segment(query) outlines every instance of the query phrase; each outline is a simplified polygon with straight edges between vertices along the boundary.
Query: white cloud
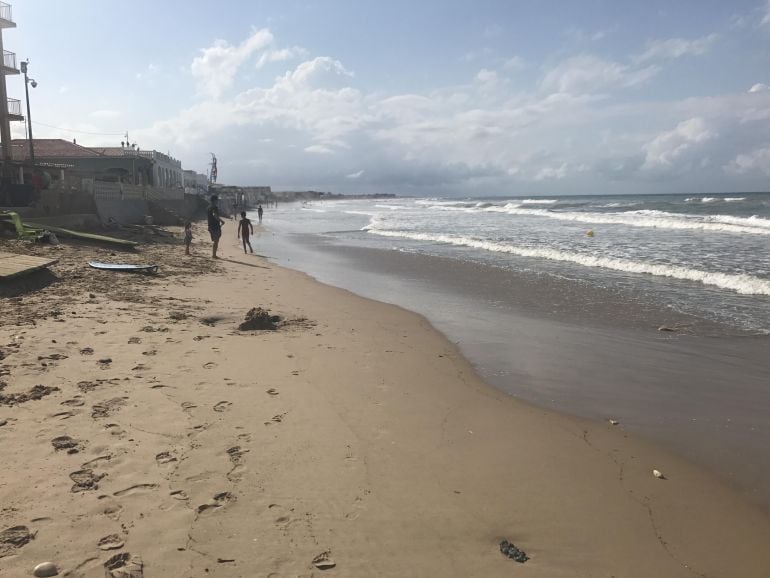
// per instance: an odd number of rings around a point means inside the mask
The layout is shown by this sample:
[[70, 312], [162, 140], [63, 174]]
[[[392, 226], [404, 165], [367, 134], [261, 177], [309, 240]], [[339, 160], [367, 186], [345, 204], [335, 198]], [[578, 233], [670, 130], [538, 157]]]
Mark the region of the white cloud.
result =
[[688, 55], [696, 56], [705, 54], [719, 37], [716, 33], [693, 40], [688, 40], [680, 38], [674, 38], [658, 40], [648, 42], [645, 50], [635, 60], [640, 63], [647, 62], [651, 60], [676, 59]]
[[674, 170], [678, 171], [691, 167], [693, 161], [699, 162], [705, 157], [699, 156], [700, 146], [717, 136], [713, 131], [708, 128], [703, 118], [691, 118], [678, 124], [674, 129], [664, 132], [658, 135], [643, 147], [646, 154], [642, 170], [656, 172]]
[[503, 69], [508, 70], [521, 70], [527, 66], [527, 62], [522, 56], [514, 55], [504, 61], [502, 65]]
[[257, 60], [255, 66], [258, 70], [267, 64], [277, 62], [282, 62], [305, 56], [307, 55], [307, 51], [300, 47], [293, 47], [263, 52]]
[[740, 175], [757, 172], [770, 176], [770, 147], [763, 147], [744, 154], [739, 154], [724, 167], [727, 172]]
[[[484, 68], [467, 84], [418, 93], [381, 93], [360, 91], [354, 74], [341, 61], [329, 56], [308, 57], [274, 79], [232, 95], [212, 94], [176, 116], [136, 135], [139, 141], [184, 157], [205, 158], [209, 149], [232, 162], [223, 178], [233, 183], [248, 181], [253, 173], [238, 174], [235, 168], [253, 166], [254, 159], [259, 158], [260, 178], [279, 186], [288, 177], [297, 185], [351, 191], [365, 183], [369, 190], [417, 192], [419, 188], [464, 191], [542, 193], [573, 192], [583, 183], [583, 190], [618, 191], [618, 183], [632, 183], [635, 191], [654, 186], [655, 181], [687, 175], [711, 186], [727, 171], [732, 175], [755, 175], [763, 155], [750, 153], [768, 146], [764, 134], [770, 134], [770, 92], [764, 85], [739, 93], [666, 101], [630, 101], [616, 97], [616, 90], [650, 80], [658, 68], [614, 62], [587, 53], [565, 60], [546, 72], [539, 89], [514, 95], [510, 90], [490, 90], [490, 86], [506, 87], [502, 72]], [[268, 53], [269, 46], [252, 54], [254, 63]]]
[[305, 152], [316, 154], [323, 154], [326, 155], [335, 153], [331, 148], [321, 145], [312, 145], [304, 148]]
[[770, 0], [766, 0], [765, 5], [763, 11], [763, 15], [761, 21], [761, 26], [765, 26], [770, 24]]
[[770, 90], [770, 86], [767, 85], [763, 83], [756, 83], [750, 88], [748, 92], [751, 93], [765, 92], [769, 90]]
[[218, 98], [229, 88], [240, 66], [256, 52], [267, 47], [273, 40], [273, 34], [267, 29], [254, 30], [251, 36], [238, 45], [231, 45], [224, 40], [216, 40], [212, 46], [202, 49], [191, 65], [191, 72], [198, 81], [200, 90], [211, 97]]
[[633, 68], [611, 61], [604, 60], [591, 54], [582, 54], [563, 61], [549, 71], [545, 76], [542, 83], [543, 88], [560, 92], [576, 94], [601, 92], [607, 89], [630, 87], [644, 83], [657, 74], [659, 69], [654, 66], [642, 68]]

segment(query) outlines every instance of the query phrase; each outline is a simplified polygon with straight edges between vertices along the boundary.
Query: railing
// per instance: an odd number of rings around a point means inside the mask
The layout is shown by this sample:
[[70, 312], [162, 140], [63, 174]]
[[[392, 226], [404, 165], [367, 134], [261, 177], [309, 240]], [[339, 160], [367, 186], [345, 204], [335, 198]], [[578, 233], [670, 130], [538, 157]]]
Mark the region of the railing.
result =
[[156, 160], [162, 160], [171, 164], [181, 169], [181, 161], [157, 151], [142, 151], [129, 148], [125, 148], [123, 151], [123, 156], [136, 156]]
[[8, 98], [7, 101], [8, 110], [8, 114], [12, 116], [22, 116], [22, 108], [20, 100], [16, 99]]
[[17, 70], [16, 58], [16, 54], [10, 51], [4, 50], [3, 59], [3, 63], [6, 68]]
[[10, 5], [4, 2], [0, 2], [0, 19], [8, 21], [13, 22], [12, 14], [12, 10]]
[[143, 199], [148, 201], [155, 200], [179, 200], [184, 199], [184, 189], [176, 189], [147, 187], [125, 183], [118, 183], [98, 181], [93, 181], [91, 192], [95, 198], [128, 200], [129, 199]]

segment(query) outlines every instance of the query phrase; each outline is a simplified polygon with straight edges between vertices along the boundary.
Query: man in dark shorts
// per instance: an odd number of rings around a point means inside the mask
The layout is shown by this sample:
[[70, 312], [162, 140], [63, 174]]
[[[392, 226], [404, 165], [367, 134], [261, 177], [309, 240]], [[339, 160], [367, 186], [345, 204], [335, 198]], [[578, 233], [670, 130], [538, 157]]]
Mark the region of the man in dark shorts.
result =
[[222, 227], [224, 223], [219, 214], [218, 206], [217, 205], [218, 199], [217, 195], [212, 195], [211, 199], [211, 203], [207, 211], [208, 223], [208, 227], [213, 245], [212, 258], [217, 259], [217, 252], [219, 240], [222, 234]]

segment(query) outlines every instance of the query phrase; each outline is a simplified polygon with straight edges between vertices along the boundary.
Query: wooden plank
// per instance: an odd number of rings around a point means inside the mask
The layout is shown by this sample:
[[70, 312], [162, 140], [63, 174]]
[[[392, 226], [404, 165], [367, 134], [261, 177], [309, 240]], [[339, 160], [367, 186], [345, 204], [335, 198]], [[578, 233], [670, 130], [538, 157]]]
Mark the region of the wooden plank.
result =
[[26, 274], [39, 269], [47, 267], [57, 262], [59, 259], [51, 259], [27, 255], [22, 255], [3, 252], [0, 252], [0, 279], [7, 279]]

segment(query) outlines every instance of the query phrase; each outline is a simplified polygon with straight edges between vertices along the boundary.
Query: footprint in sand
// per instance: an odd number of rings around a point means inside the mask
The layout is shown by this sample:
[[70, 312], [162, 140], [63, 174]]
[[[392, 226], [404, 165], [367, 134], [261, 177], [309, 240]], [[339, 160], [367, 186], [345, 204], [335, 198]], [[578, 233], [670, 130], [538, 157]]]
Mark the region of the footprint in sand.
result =
[[0, 558], [14, 554], [17, 550], [25, 545], [34, 538], [34, 534], [30, 532], [28, 527], [24, 526], [14, 526], [0, 531]]
[[119, 549], [124, 546], [125, 542], [118, 534], [112, 534], [105, 536], [96, 543], [100, 550], [110, 550]]
[[197, 511], [198, 514], [215, 510], [232, 503], [236, 501], [236, 496], [229, 492], [222, 492], [217, 494], [213, 498], [214, 502], [198, 506]]
[[105, 573], [106, 578], [143, 578], [143, 562], [139, 556], [133, 556], [128, 552], [123, 552], [113, 556], [104, 563]]
[[150, 483], [146, 483], [144, 484], [137, 484], [124, 489], [113, 493], [113, 497], [114, 496], [118, 497], [126, 495], [132, 495], [138, 493], [143, 493], [147, 491], [151, 491], [155, 490], [159, 487], [158, 484]]
[[74, 410], [68, 410], [70, 411], [59, 412], [51, 415], [50, 417], [55, 418], [62, 420], [67, 419], [79, 414], [81, 412]]
[[279, 393], [275, 388], [271, 388], [267, 390], [266, 389], [266, 393], [272, 396], [276, 396], [280, 394]]
[[123, 436], [126, 432], [117, 424], [112, 423], [104, 425], [104, 429], [108, 431], [111, 435], [116, 436]]
[[90, 469], [83, 469], [68, 474], [74, 484], [70, 490], [74, 493], [99, 489], [98, 488], [98, 482], [107, 475], [105, 474], [96, 474]]
[[90, 347], [86, 347], [82, 349], [81, 348], [80, 353], [82, 355], [93, 355], [94, 351], [94, 349]]
[[177, 458], [171, 454], [172, 453], [167, 451], [163, 452], [157, 454], [155, 458], [157, 463], [160, 465], [164, 465], [173, 462], [177, 461]]
[[77, 383], [77, 387], [84, 393], [92, 391], [101, 386], [104, 380], [99, 380], [95, 381], [81, 381]]
[[141, 338], [139, 337], [132, 337], [128, 339], [128, 344], [140, 344], [141, 342]]
[[81, 464], [81, 468], [88, 469], [92, 466], [96, 465], [104, 461], [108, 461], [112, 459], [112, 454], [105, 455], [99, 456], [93, 459]]
[[62, 402], [59, 404], [62, 405], [72, 407], [79, 407], [84, 405], [85, 401], [82, 399], [76, 397], [76, 398], [69, 399]]
[[197, 406], [197, 405], [192, 402], [182, 402], [181, 405], [183, 411], [188, 411], [198, 407]]
[[172, 388], [174, 387], [162, 384], [156, 384], [149, 387], [152, 389], [168, 388]]
[[97, 365], [102, 369], [107, 369], [112, 363], [112, 359], [110, 358], [102, 358], [97, 361]]
[[70, 454], [77, 453], [82, 449], [79, 441], [66, 435], [54, 438], [50, 441], [56, 451], [65, 450]]
[[213, 407], [214, 411], [219, 412], [223, 412], [227, 410], [232, 404], [231, 402], [224, 400], [226, 401], [221, 401], [219, 402]]
[[284, 413], [273, 416], [270, 421], [264, 422], [264, 425], [270, 425], [274, 423], [281, 423], [288, 412], [284, 412]]
[[95, 419], [107, 417], [116, 412], [128, 402], [125, 401], [129, 398], [123, 397], [118, 397], [103, 401], [93, 405], [91, 417]]
[[99, 496], [98, 500], [107, 500], [103, 507], [102, 513], [109, 518], [115, 521], [119, 521], [123, 510], [123, 507], [116, 501], [109, 496], [103, 495], [105, 496]]
[[205, 369], [212, 369], [218, 366], [217, 365], [215, 362], [208, 362], [202, 365], [202, 367]]
[[157, 350], [153, 349], [151, 350], [150, 350], [142, 352], [143, 355], [148, 356], [154, 356], [157, 354]]
[[182, 490], [177, 490], [170, 492], [170, 494], [169, 495], [178, 500], [183, 501], [189, 500], [189, 496]]

